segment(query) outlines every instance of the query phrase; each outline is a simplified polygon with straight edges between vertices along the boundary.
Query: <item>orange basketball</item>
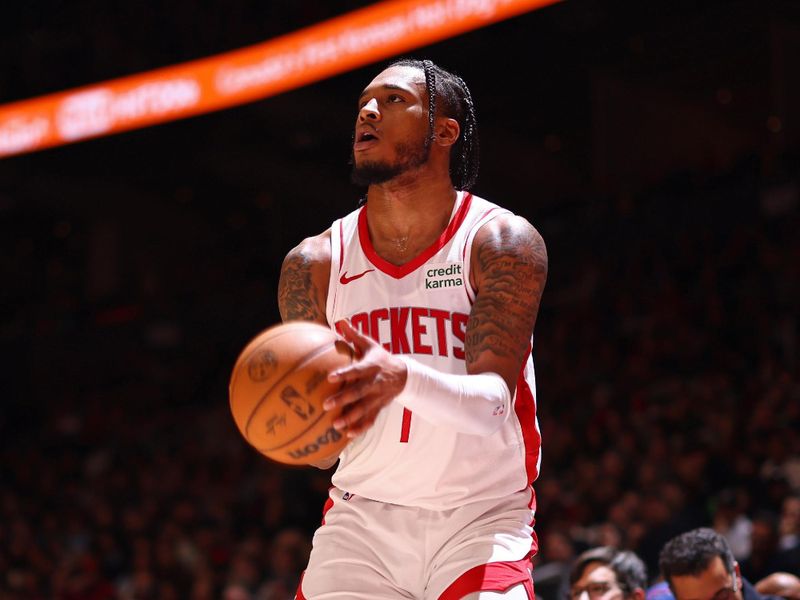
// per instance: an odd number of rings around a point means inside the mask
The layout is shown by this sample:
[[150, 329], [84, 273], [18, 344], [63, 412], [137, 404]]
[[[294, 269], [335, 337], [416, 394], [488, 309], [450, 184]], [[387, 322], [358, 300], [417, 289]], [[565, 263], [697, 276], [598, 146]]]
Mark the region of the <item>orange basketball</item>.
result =
[[329, 372], [353, 361], [352, 349], [335, 333], [327, 327], [315, 323], [298, 321], [274, 326], [266, 330], [253, 339], [240, 354], [233, 369], [229, 386], [230, 405], [234, 420], [245, 439], [260, 452], [269, 458], [287, 464], [305, 464], [318, 462], [338, 453], [348, 443], [348, 437], [333, 428], [332, 423], [340, 414], [339, 410], [327, 412], [322, 409], [323, 400], [340, 389], [341, 383], [328, 383], [327, 376]]

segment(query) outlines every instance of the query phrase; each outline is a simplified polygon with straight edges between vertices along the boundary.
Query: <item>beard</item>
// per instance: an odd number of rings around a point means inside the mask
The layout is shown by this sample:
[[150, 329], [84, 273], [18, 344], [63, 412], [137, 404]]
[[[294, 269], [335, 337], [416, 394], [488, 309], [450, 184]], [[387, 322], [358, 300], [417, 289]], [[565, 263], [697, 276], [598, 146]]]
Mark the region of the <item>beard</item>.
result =
[[409, 171], [419, 167], [427, 162], [430, 154], [430, 141], [427, 137], [422, 144], [400, 143], [395, 146], [397, 160], [393, 163], [386, 161], [364, 161], [360, 164], [356, 164], [352, 149], [351, 152], [351, 163], [353, 167], [351, 174], [351, 181], [358, 186], [365, 186], [384, 183], [393, 179]]

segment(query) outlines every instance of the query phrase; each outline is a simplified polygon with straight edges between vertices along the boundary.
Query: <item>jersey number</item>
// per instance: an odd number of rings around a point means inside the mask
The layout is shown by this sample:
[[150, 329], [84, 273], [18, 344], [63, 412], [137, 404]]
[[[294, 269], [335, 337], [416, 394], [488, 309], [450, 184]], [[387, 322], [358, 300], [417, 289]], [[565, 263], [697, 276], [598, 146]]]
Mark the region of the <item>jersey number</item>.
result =
[[401, 428], [400, 443], [408, 443], [411, 423], [412, 411], [404, 407]]

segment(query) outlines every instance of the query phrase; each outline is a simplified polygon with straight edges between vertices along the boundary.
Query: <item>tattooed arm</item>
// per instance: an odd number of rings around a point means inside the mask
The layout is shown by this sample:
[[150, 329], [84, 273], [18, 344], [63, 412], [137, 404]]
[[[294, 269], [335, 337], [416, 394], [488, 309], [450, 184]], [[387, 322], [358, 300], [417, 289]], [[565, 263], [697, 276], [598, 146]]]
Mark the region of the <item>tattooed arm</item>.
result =
[[317, 236], [307, 238], [289, 252], [283, 263], [278, 288], [278, 302], [282, 321], [299, 320], [312, 321], [327, 325], [326, 306], [331, 257], [330, 242], [330, 229]]
[[547, 276], [548, 262], [545, 244], [539, 232], [522, 217], [508, 215], [496, 218], [482, 227], [473, 240], [471, 262], [471, 283], [477, 292], [467, 325], [465, 347], [467, 370], [470, 374], [492, 372], [499, 374], [506, 383], [513, 397], [518, 376], [529, 346]]

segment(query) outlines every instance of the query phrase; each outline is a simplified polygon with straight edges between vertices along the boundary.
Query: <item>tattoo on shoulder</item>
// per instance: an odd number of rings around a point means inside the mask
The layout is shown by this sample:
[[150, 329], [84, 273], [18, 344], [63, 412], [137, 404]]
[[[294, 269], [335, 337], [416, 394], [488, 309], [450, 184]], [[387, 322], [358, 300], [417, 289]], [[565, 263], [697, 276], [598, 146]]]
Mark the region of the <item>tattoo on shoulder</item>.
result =
[[481, 274], [481, 283], [471, 313], [466, 332], [466, 358], [468, 363], [475, 362], [483, 352], [489, 351], [498, 356], [522, 359], [529, 345], [547, 275], [547, 256], [545, 244], [538, 232], [528, 230], [523, 233], [511, 231], [496, 235], [481, 243], [476, 249], [476, 264]]
[[324, 317], [325, 312], [319, 301], [319, 291], [313, 281], [311, 273], [311, 262], [301, 251], [293, 250], [285, 259], [281, 272], [278, 289], [278, 300], [281, 316], [284, 321], [295, 320], [304, 320], [317, 321]]

